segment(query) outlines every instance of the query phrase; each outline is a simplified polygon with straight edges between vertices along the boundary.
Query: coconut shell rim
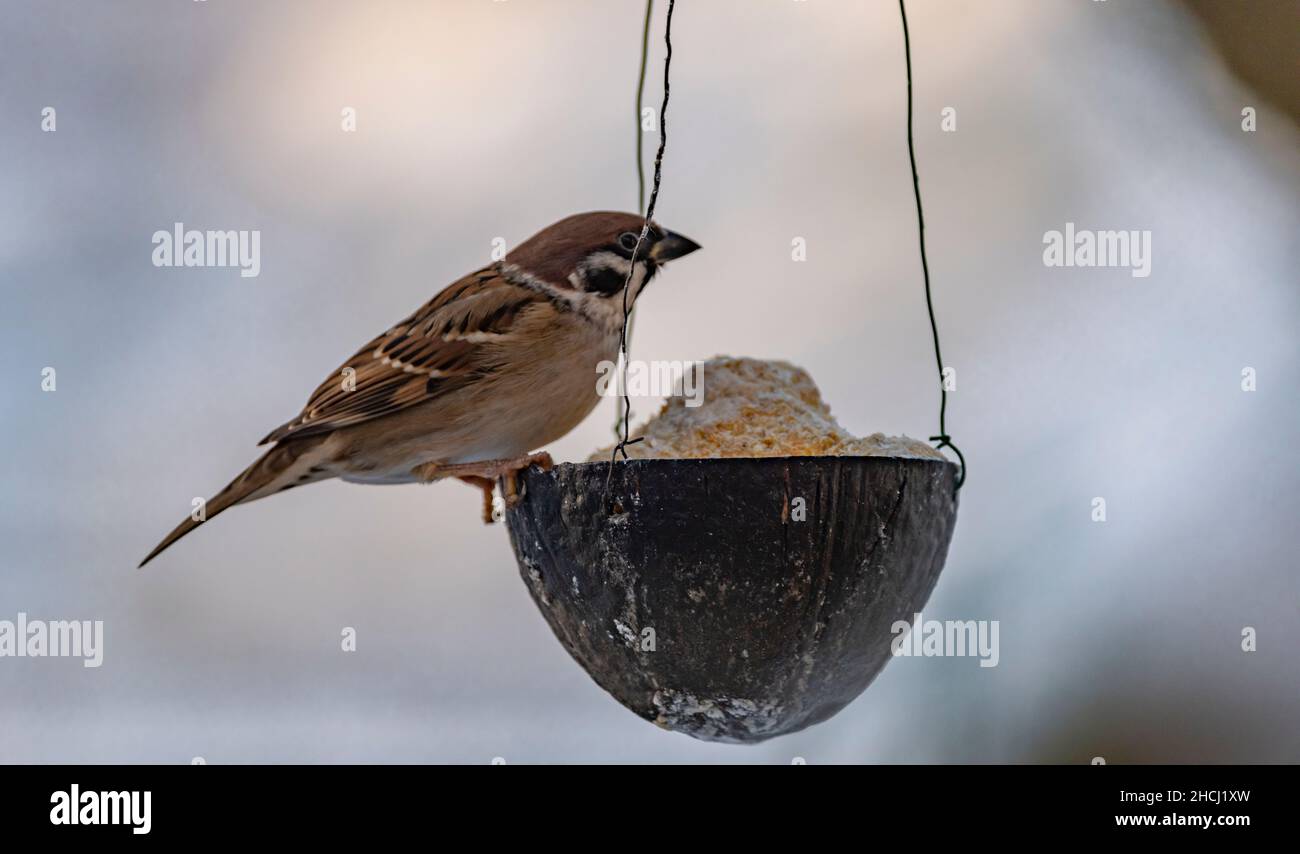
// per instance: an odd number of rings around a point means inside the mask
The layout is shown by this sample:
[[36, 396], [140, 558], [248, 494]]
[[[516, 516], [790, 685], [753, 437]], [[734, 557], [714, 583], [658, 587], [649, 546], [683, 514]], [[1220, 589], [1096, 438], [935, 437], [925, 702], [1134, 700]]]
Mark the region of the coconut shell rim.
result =
[[[614, 461], [616, 465], [629, 464], [647, 465], [652, 464], [679, 464], [683, 463], [702, 464], [725, 463], [788, 463], [794, 461], [834, 462], [877, 460], [895, 462], [901, 461], [929, 464], [945, 464], [955, 469], [960, 468], [956, 462], [946, 458], [941, 460], [936, 458], [905, 455], [865, 455], [848, 454], [844, 455], [794, 455], [747, 457], [662, 457], [622, 459]], [[553, 469], [564, 467], [579, 468], [589, 466], [609, 466], [610, 460], [596, 461], [565, 462], [555, 463]], [[540, 468], [534, 464], [531, 468]]]

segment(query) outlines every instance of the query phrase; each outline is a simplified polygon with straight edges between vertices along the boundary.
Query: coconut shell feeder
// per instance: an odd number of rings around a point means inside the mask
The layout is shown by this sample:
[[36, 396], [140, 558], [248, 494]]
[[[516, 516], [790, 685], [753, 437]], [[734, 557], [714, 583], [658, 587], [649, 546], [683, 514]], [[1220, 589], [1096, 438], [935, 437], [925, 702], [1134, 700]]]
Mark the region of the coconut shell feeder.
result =
[[794, 457], [753, 459], [631, 460], [616, 465], [609, 486], [614, 512], [605, 504], [606, 463], [562, 464], [547, 472], [532, 468], [522, 477], [528, 498], [507, 515], [510, 537], [532, 598], [561, 643], [597, 683], [637, 715], [663, 727], [709, 741], [754, 742], [796, 731], [829, 718], [861, 693], [891, 657], [891, 626], [923, 608], [943, 566], [956, 518], [955, 465], [938, 460], [882, 457]]
[[[518, 476], [524, 499], [505, 516], [522, 579], [555, 636], [594, 681], [635, 714], [664, 728], [713, 742], [752, 743], [799, 730], [830, 718], [861, 694], [892, 656], [893, 627], [923, 609], [942, 571], [953, 532], [966, 463], [945, 431], [946, 391], [941, 385], [939, 448], [951, 447], [962, 463], [921, 456], [814, 456], [627, 459], [629, 400], [624, 392], [620, 440], [610, 460], [529, 469]], [[660, 140], [646, 221], [653, 217], [665, 144], [673, 0], [668, 2], [663, 100], [660, 112]], [[905, 10], [900, 2], [908, 67], [908, 139], [919, 220], [923, 221], [911, 133], [911, 67]], [[919, 246], [940, 377], [944, 371], [932, 305], [922, 226]], [[629, 321], [625, 305], [623, 354]]]

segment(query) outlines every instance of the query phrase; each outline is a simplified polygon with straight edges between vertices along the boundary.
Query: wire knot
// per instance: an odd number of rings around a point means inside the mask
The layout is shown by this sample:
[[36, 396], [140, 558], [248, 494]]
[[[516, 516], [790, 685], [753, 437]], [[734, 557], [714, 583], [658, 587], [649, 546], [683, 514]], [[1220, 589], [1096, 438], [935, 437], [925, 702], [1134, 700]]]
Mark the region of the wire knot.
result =
[[615, 449], [615, 458], [618, 454], [622, 454], [623, 459], [626, 460], [630, 459], [630, 458], [625, 449], [627, 445], [632, 445], [646, 440], [644, 436], [633, 439], [629, 439], [621, 440], [617, 445]]
[[946, 434], [937, 435], [929, 437], [930, 441], [939, 443], [936, 445], [936, 449], [951, 448], [958, 457], [960, 465], [960, 470], [955, 485], [955, 489], [960, 490], [966, 478], [966, 464], [964, 456], [960, 450], [952, 441], [950, 436]]

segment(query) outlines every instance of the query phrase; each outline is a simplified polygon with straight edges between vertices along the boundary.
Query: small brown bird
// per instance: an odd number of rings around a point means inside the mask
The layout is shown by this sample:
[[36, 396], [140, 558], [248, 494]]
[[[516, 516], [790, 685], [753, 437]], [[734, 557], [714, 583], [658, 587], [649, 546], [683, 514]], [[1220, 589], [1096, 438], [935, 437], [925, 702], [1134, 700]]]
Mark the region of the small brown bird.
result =
[[[484, 521], [491, 521], [492, 489], [497, 478], [504, 478], [507, 504], [517, 503], [514, 474], [531, 464], [551, 465], [547, 453], [528, 453], [565, 435], [588, 415], [599, 401], [596, 385], [598, 363], [616, 359], [623, 318], [625, 284], [629, 308], [663, 264], [699, 249], [694, 241], [665, 230], [631, 213], [594, 212], [572, 215], [539, 232], [500, 260], [460, 279], [383, 334], [368, 343], [317, 388], [300, 414], [261, 440], [275, 445], [205, 505], [207, 520], [231, 507], [312, 482], [335, 478], [369, 484], [423, 483], [454, 476], [484, 491]], [[180, 523], [139, 565], [143, 566], [202, 522], [190, 518]]]

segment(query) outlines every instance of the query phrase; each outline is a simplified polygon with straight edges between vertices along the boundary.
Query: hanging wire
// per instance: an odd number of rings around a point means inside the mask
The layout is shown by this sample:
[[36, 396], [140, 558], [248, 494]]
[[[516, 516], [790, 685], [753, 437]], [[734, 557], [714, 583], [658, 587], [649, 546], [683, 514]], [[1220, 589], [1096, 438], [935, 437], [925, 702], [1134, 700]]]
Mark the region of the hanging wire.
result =
[[628, 296], [638, 254], [648, 234], [660, 189], [663, 157], [667, 139], [666, 115], [670, 96], [670, 68], [672, 56], [671, 25], [676, 0], [669, 0], [664, 35], [666, 54], [664, 66], [663, 93], [659, 118], [660, 139], [655, 159], [652, 187], [643, 225], [631, 255], [628, 274], [622, 294], [623, 321], [620, 333], [620, 376], [622, 396], [622, 424], [621, 437], [612, 451], [606, 481], [606, 495], [608, 495], [614, 464], [620, 453], [627, 459], [626, 446], [643, 440], [629, 438], [630, 399], [627, 388], [627, 340], [629, 311]]
[[[641, 125], [641, 112], [646, 76], [649, 40], [654, 0], [647, 0], [644, 18], [638, 79], [636, 91], [635, 118], [636, 139], [635, 144], [635, 159], [638, 181], [638, 196], [637, 209], [638, 213], [645, 211], [645, 176], [643, 152], [643, 139], [644, 135]], [[618, 408], [612, 430], [616, 439], [620, 438], [625, 416], [623, 410]], [[625, 342], [631, 339], [635, 323], [635, 309], [626, 319], [626, 331]]]
[[[622, 413], [616, 426], [622, 428], [617, 445], [612, 450], [606, 482], [607, 495], [615, 463], [620, 453], [627, 460], [626, 446], [641, 441], [629, 439], [630, 400], [626, 380], [630, 308], [627, 301], [636, 259], [652, 220], [661, 183], [662, 161], [667, 139], [666, 113], [670, 95], [670, 70], [672, 54], [671, 25], [676, 0], [669, 0], [665, 29], [664, 93], [659, 116], [660, 137], [649, 204], [645, 209], [645, 220], [632, 253], [631, 262], [622, 295], [623, 321], [620, 333], [620, 378], [622, 385]], [[908, 147], [918, 219], [918, 238], [923, 272], [926, 301], [940, 382], [941, 400], [939, 419], [939, 434], [931, 437], [939, 449], [951, 447], [961, 464], [955, 488], [960, 489], [965, 482], [967, 469], [964, 456], [946, 431], [947, 390], [944, 384], [944, 366], [934, 309], [924, 235], [924, 218], [915, 153], [913, 126], [913, 94], [910, 37], [904, 0], [899, 0], [900, 15], [902, 20], [907, 78], [907, 131]], [[636, 99], [637, 119], [636, 153], [638, 173], [638, 204], [644, 200], [644, 175], [642, 157], [642, 133], [640, 129], [640, 108], [643, 94], [653, 0], [648, 0], [643, 28], [642, 52]]]
[[898, 0], [903, 29], [907, 75], [907, 131], [908, 147], [917, 212], [920, 253], [925, 285], [925, 294], [940, 381], [941, 399], [939, 418], [939, 435], [929, 437], [931, 441], [937, 442], [937, 448], [950, 447], [960, 460], [960, 468], [955, 488], [960, 489], [966, 480], [966, 462], [961, 452], [952, 441], [946, 430], [946, 416], [947, 390], [944, 384], [944, 363], [941, 355], [939, 334], [934, 312], [924, 234], [924, 221], [913, 139], [913, 114], [912, 69], [910, 53], [910, 41], [904, 0]]

